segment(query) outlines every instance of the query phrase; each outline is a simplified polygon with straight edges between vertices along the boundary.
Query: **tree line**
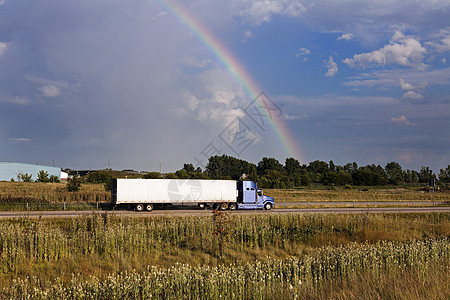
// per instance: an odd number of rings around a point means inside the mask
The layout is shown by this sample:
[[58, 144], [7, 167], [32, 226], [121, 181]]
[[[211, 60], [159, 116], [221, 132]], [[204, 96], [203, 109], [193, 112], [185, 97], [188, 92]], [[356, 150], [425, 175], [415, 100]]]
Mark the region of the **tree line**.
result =
[[[437, 177], [428, 166], [422, 166], [420, 171], [404, 169], [396, 162], [389, 162], [384, 167], [375, 164], [360, 166], [355, 162], [337, 166], [332, 160], [328, 162], [317, 160], [303, 165], [296, 158], [287, 158], [283, 164], [274, 158], [264, 157], [256, 164], [230, 156], [211, 156], [204, 171], [199, 168], [194, 168], [193, 164], [184, 164], [183, 168], [173, 173], [165, 175], [170, 178], [211, 179], [246, 179], [256, 181], [260, 187], [269, 188], [292, 188], [317, 184], [322, 184], [326, 186], [344, 186], [348, 185], [365, 186], [415, 184], [428, 184], [431, 178], [435, 179], [436, 183], [444, 186], [450, 183], [450, 164], [445, 169], [441, 169]], [[161, 174], [154, 172], [147, 174], [147, 178], [160, 178]]]
[[[355, 162], [337, 166], [332, 160], [328, 162], [317, 160], [303, 165], [296, 158], [287, 158], [283, 164], [274, 158], [264, 157], [256, 164], [227, 155], [210, 157], [204, 171], [199, 167], [195, 168], [192, 163], [185, 163], [182, 168], [172, 173], [148, 172], [143, 177], [149, 179], [214, 179], [251, 180], [257, 182], [260, 188], [294, 188], [320, 184], [326, 186], [341, 186], [345, 187], [356, 186], [372, 186], [393, 185], [418, 184], [425, 185], [429, 183], [431, 178], [434, 178], [437, 185], [447, 190], [450, 186], [450, 164], [444, 169], [440, 169], [438, 176], [428, 167], [424, 166], [418, 171], [408, 169], [404, 170], [398, 162], [389, 162], [384, 167], [375, 164], [360, 166]], [[106, 189], [110, 189], [111, 179], [118, 177], [126, 177], [107, 170], [93, 172], [83, 177], [83, 181], [93, 183], [105, 183]]]

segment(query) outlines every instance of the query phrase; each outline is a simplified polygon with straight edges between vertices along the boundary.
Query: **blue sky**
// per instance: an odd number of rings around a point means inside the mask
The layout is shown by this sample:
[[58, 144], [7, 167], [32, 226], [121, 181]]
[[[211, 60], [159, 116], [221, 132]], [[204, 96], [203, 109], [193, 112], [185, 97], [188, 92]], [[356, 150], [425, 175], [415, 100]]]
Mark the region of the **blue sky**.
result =
[[[159, 170], [161, 162], [163, 171], [174, 171], [187, 161], [201, 166], [201, 159], [211, 154], [229, 154], [256, 163], [264, 156], [278, 158], [282, 163], [289, 155], [274, 132], [258, 128], [244, 113], [250, 101], [243, 88], [207, 47], [158, 0], [117, 1], [0, 0], [0, 161], [15, 161], [74, 168], [103, 168], [109, 165], [115, 169]], [[303, 164], [317, 159], [342, 164], [355, 161], [360, 165], [397, 161], [405, 168], [419, 170], [421, 166], [429, 166], [436, 172], [450, 164], [450, 1], [371, 1], [217, 0], [212, 1], [186, 0], [179, 3], [214, 34], [241, 63], [252, 77], [277, 106], [303, 157], [299, 158]], [[228, 146], [222, 135], [238, 119], [244, 121], [235, 128], [247, 128], [248, 143], [238, 149]]]

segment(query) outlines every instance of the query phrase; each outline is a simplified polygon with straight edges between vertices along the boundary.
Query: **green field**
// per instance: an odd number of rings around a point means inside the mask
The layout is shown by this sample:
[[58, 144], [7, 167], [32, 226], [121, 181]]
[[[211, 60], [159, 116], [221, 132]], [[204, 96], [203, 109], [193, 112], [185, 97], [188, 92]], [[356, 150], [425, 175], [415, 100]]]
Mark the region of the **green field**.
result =
[[237, 215], [221, 213], [215, 216], [191, 217], [113, 217], [99, 213], [88, 217], [61, 219], [17, 219], [0, 221], [0, 273], [1, 299], [47, 298], [100, 299], [146, 298], [273, 299], [285, 298], [324, 299], [364, 299], [369, 298], [424, 299], [448, 299], [450, 295], [448, 284], [450, 277], [450, 218], [449, 213], [418, 214], [263, 214]]

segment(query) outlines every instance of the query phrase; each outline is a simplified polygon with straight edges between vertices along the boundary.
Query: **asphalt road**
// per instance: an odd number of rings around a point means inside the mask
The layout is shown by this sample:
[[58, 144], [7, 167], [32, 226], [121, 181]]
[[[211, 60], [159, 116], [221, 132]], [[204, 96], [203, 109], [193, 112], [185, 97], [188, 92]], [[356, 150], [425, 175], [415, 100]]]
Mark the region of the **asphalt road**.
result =
[[[0, 212], [0, 219], [15, 218], [44, 218], [67, 217], [76, 217], [90, 215], [95, 213], [122, 216], [148, 217], [151, 216], [166, 216], [170, 215], [181, 216], [191, 216], [212, 215], [212, 209], [202, 210], [196, 208], [181, 208], [179, 209], [155, 210], [151, 212], [137, 212], [124, 210], [106, 211], [4, 211]], [[349, 207], [351, 208], [294, 208], [296, 209], [284, 208], [274, 209], [270, 211], [256, 210], [238, 210], [231, 212], [235, 214], [264, 213], [268, 214], [289, 213], [416, 213], [439, 212], [445, 212], [450, 213], [450, 207], [395, 207], [355, 208]]]

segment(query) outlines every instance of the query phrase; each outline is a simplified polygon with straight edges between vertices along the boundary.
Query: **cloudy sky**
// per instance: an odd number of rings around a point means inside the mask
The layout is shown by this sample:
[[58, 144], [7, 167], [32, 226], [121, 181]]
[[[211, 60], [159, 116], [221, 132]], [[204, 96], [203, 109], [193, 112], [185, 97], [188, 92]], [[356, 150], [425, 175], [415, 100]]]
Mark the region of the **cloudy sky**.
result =
[[[0, 0], [0, 161], [15, 161], [74, 168], [103, 168], [153, 170], [174, 171], [187, 161], [201, 167], [210, 154], [228, 154], [256, 163], [264, 156], [277, 158], [282, 162], [293, 154], [304, 164], [314, 160], [334, 161], [337, 165], [355, 161], [360, 165], [396, 161], [406, 168], [419, 170], [422, 165], [429, 166], [436, 172], [450, 163], [450, 2], [442, 0], [407, 1], [401, 0], [355, 1], [263, 0], [198, 0], [170, 1], [143, 0], [129, 1], [120, 0], [72, 1], [48, 0]], [[269, 126], [262, 127], [249, 117], [246, 109], [253, 101], [242, 83], [199, 34], [196, 27], [191, 27], [174, 8], [181, 9], [196, 25], [210, 32], [277, 108], [276, 113], [290, 133], [295, 151], [288, 151], [278, 133]]]

